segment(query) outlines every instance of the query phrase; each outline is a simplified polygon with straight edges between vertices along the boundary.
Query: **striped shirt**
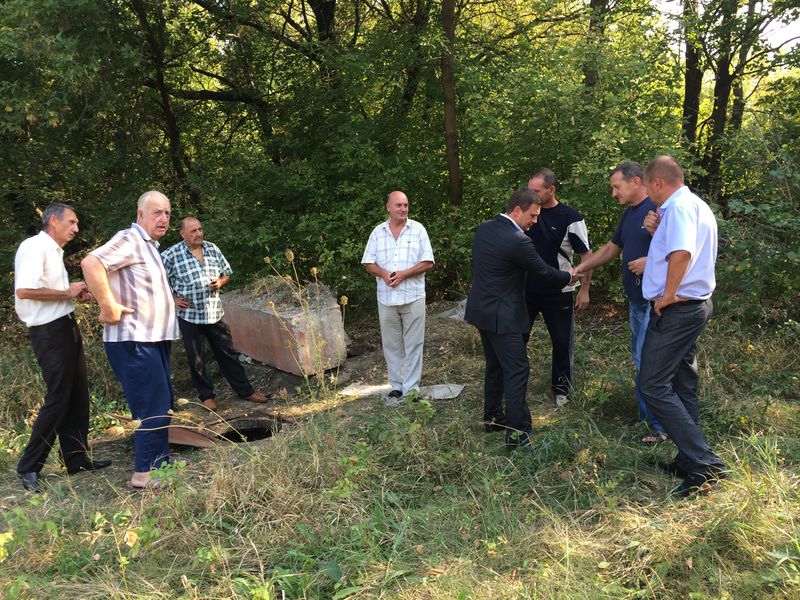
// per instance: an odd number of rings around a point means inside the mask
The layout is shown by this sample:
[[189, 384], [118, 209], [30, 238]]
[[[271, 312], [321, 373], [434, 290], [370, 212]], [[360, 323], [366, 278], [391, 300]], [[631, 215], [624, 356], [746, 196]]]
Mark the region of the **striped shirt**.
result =
[[158, 248], [158, 244], [138, 224], [132, 223], [131, 228], [118, 232], [109, 242], [89, 253], [98, 259], [107, 271], [110, 288], [114, 298], [119, 304], [133, 309], [133, 314], [122, 314], [119, 322], [114, 325], [104, 325], [103, 342], [135, 341], [140, 342], [154, 342], [179, 339], [175, 304]]
[[214, 243], [203, 241], [203, 262], [197, 259], [184, 240], [162, 252], [162, 258], [169, 282], [174, 293], [190, 300], [189, 309], [178, 309], [178, 316], [186, 321], [197, 324], [213, 324], [221, 320], [224, 315], [219, 290], [210, 290], [209, 283], [223, 276], [232, 274], [232, 270], [226, 258]]
[[[390, 231], [388, 219], [374, 228], [370, 236], [362, 260], [362, 264], [374, 264], [391, 272], [399, 271], [411, 268], [424, 261], [434, 262], [434, 256], [427, 232], [421, 223], [408, 218], [405, 226], [396, 240]], [[381, 277], [377, 277], [377, 300], [385, 306], [394, 306], [407, 304], [425, 297], [425, 280], [423, 274], [404, 280], [396, 287], [390, 288]]]

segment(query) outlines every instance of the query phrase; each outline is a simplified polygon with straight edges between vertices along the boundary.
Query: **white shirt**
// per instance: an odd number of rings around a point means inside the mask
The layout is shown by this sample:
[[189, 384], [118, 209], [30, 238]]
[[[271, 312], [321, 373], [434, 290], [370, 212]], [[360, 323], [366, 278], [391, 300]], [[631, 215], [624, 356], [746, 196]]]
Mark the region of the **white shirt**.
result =
[[[26, 239], [20, 245], [15, 256], [14, 289], [36, 289], [47, 288], [65, 292], [69, 287], [68, 277], [63, 261], [63, 250], [50, 235], [43, 231], [36, 236]], [[71, 299], [55, 301], [44, 301], [18, 298], [15, 293], [15, 309], [20, 319], [29, 327], [44, 325], [73, 312], [75, 307]]]
[[[434, 256], [427, 232], [421, 223], [407, 218], [406, 225], [395, 240], [389, 228], [389, 219], [373, 229], [369, 239], [361, 263], [366, 264], [374, 264], [391, 272], [399, 271], [411, 268], [424, 261], [434, 262]], [[382, 278], [377, 277], [377, 300], [385, 306], [394, 306], [407, 304], [425, 297], [424, 273], [407, 279], [391, 289]]]
[[649, 250], [642, 282], [643, 297], [651, 301], [663, 295], [667, 279], [668, 259], [672, 252], [683, 250], [690, 253], [690, 261], [688, 269], [677, 289], [677, 295], [689, 299], [705, 300], [711, 296], [715, 288], [715, 267], [718, 243], [717, 223], [713, 213], [707, 203], [691, 192], [688, 187], [684, 186], [674, 192], [658, 209], [661, 220], [653, 236]]

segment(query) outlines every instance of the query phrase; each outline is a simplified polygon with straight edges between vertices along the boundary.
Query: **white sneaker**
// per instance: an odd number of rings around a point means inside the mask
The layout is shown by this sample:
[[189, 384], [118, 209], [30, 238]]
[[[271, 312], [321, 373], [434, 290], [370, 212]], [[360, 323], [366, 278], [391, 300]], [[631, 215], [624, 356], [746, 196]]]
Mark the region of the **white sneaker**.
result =
[[565, 405], [569, 402], [569, 397], [563, 394], [557, 394], [555, 397], [555, 403], [557, 407], [561, 407]]

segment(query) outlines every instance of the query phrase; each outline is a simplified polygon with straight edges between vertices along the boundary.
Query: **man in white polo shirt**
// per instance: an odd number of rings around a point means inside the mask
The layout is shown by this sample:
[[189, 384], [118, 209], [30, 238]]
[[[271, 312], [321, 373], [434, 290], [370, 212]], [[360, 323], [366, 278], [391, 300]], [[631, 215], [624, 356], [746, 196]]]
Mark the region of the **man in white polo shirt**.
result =
[[158, 241], [166, 234], [170, 218], [170, 203], [166, 196], [156, 191], [148, 191], [139, 198], [136, 223], [116, 234], [109, 242], [91, 252], [81, 263], [87, 284], [100, 306], [99, 320], [104, 324], [103, 340], [108, 359], [121, 384], [134, 420], [141, 422], [134, 433], [135, 467], [129, 486], [140, 489], [160, 486], [160, 482], [151, 479], [151, 471], [170, 461], [168, 442], [169, 413], [173, 403], [173, 393], [170, 378], [170, 359], [171, 341], [179, 338], [175, 303], [158, 248]]
[[434, 256], [426, 230], [421, 223], [408, 218], [409, 204], [407, 196], [402, 191], [394, 191], [389, 194], [386, 205], [389, 216], [387, 220], [375, 227], [370, 236], [361, 262], [367, 271], [376, 278], [379, 316], [384, 357], [387, 364], [388, 378], [391, 389], [388, 402], [393, 405], [399, 404], [401, 398], [418, 389], [421, 379], [425, 324], [425, 288], [424, 273], [434, 266]]
[[47, 207], [42, 214], [43, 229], [38, 235], [21, 242], [15, 257], [15, 310], [25, 324], [47, 388], [44, 402], [33, 425], [30, 438], [17, 467], [24, 489], [39, 492], [39, 475], [55, 439], [59, 438], [61, 459], [69, 474], [102, 468], [110, 465], [111, 461], [92, 461], [87, 454], [88, 445], [89, 397], [85, 358], [81, 334], [74, 317], [74, 299], [86, 300], [90, 298], [84, 282], [70, 282], [63, 262], [63, 248], [78, 233], [78, 220], [73, 208], [57, 202]]
[[696, 343], [712, 312], [711, 296], [715, 288], [715, 264], [717, 256], [717, 222], [709, 206], [685, 186], [683, 172], [679, 164], [670, 156], [660, 156], [648, 164], [644, 179], [648, 192], [659, 213], [649, 213], [644, 225], [653, 235], [646, 262], [642, 283], [643, 296], [651, 302], [652, 310], [642, 350], [639, 380], [640, 394], [679, 450], [674, 462], [660, 466], [669, 473], [684, 478], [675, 494], [683, 497], [706, 491], [711, 483], [725, 477], [727, 465], [711, 451], [699, 426], [699, 412]]

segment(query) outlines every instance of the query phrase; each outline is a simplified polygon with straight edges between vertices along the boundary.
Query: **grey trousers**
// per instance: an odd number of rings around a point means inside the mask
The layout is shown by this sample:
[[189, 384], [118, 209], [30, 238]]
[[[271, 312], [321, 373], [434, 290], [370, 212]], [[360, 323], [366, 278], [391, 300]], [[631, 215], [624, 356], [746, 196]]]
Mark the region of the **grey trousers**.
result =
[[389, 384], [393, 390], [399, 390], [405, 395], [414, 390], [418, 390], [421, 380], [426, 308], [424, 298], [402, 305], [388, 306], [378, 303], [383, 352], [387, 367]]
[[699, 402], [697, 394], [697, 372], [696, 349], [697, 339], [705, 328], [713, 308], [711, 299], [703, 301], [693, 301], [673, 304], [663, 309], [660, 317], [652, 311], [642, 349], [639, 382], [640, 393], [649, 408], [679, 449], [675, 462], [678, 467], [690, 474], [704, 474], [715, 473], [727, 469], [725, 463], [710, 450], [699, 425]]

